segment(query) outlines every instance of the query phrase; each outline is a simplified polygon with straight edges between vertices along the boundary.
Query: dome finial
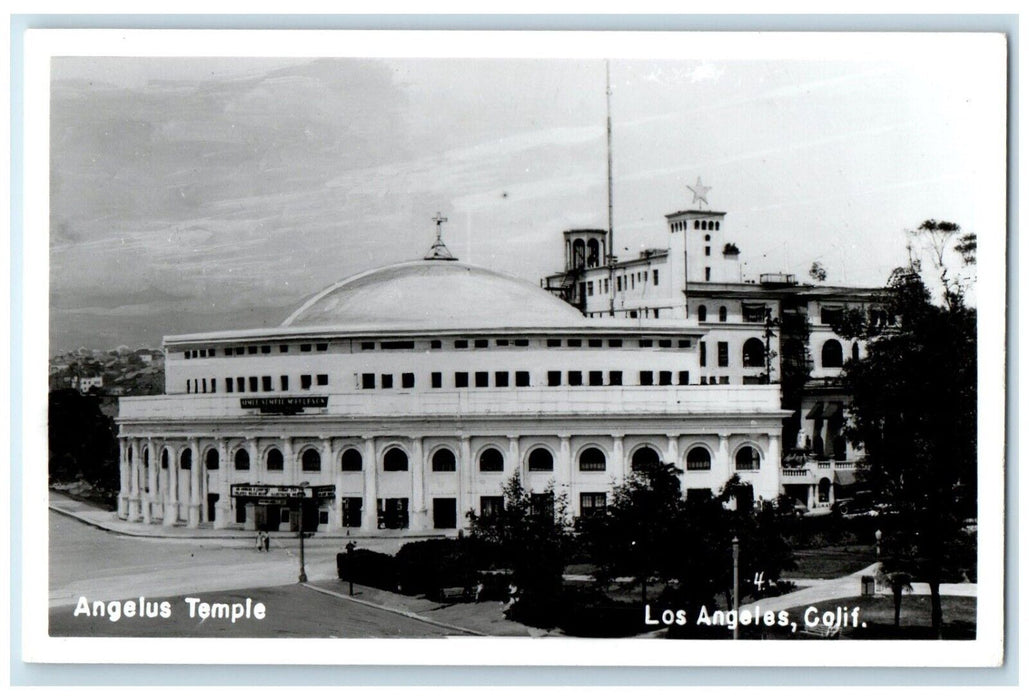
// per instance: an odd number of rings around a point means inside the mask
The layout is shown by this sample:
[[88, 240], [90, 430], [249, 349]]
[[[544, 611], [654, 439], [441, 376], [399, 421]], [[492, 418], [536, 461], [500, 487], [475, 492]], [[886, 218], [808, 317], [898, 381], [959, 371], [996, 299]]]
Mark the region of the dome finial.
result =
[[439, 210], [432, 219], [436, 224], [436, 240], [424, 258], [426, 260], [457, 260], [442, 241], [442, 224], [448, 221], [447, 217], [442, 216]]

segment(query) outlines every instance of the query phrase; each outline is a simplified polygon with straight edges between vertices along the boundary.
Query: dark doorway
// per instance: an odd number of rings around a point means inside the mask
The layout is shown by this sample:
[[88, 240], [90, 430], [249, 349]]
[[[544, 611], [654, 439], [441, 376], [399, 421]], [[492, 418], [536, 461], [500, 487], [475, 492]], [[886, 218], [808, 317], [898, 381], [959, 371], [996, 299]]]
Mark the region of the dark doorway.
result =
[[213, 494], [209, 493], [207, 496], [207, 521], [212, 523], [215, 519], [216, 505], [220, 498], [219, 494]]
[[437, 498], [433, 500], [433, 527], [436, 529], [452, 529], [457, 527], [457, 501], [453, 498]]

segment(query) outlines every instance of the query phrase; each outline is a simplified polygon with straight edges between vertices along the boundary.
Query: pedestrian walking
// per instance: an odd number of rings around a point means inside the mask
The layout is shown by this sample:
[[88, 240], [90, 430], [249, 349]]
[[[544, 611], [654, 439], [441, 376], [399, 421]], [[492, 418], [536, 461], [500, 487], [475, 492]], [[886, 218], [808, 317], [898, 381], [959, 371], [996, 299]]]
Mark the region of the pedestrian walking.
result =
[[268, 552], [270, 547], [270, 536], [267, 532], [263, 532], [263, 547], [265, 552]]

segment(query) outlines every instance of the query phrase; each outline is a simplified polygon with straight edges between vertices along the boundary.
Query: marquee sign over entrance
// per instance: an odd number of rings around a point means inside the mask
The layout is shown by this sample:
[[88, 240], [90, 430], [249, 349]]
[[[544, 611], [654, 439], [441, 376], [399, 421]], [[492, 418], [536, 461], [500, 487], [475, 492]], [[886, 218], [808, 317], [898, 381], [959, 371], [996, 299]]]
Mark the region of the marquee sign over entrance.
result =
[[335, 497], [335, 485], [328, 485], [312, 486], [235, 484], [230, 487], [231, 497], [266, 498], [287, 498], [298, 499], [305, 498], [326, 499]]
[[298, 397], [274, 397], [240, 398], [240, 409], [259, 409], [261, 413], [290, 415], [304, 412], [304, 408], [326, 408], [328, 403], [328, 396], [302, 396]]

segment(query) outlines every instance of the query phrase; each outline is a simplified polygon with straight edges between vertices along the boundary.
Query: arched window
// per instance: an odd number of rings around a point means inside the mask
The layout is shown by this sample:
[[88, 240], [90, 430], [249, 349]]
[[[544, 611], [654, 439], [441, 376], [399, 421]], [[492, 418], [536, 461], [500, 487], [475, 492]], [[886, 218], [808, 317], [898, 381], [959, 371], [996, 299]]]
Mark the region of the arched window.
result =
[[711, 468], [711, 457], [710, 452], [704, 447], [698, 446], [691, 449], [687, 455], [687, 471], [709, 471]]
[[595, 239], [591, 239], [587, 245], [587, 257], [586, 262], [588, 267], [595, 267], [600, 264], [599, 242]]
[[408, 457], [402, 449], [395, 447], [387, 450], [383, 457], [383, 471], [408, 471]]
[[606, 459], [604, 454], [600, 449], [591, 447], [586, 449], [580, 454], [579, 461], [579, 470], [586, 472], [594, 472], [605, 471], [606, 467]]
[[502, 472], [504, 467], [504, 458], [501, 452], [494, 448], [488, 448], [481, 453], [479, 460], [479, 467], [481, 472]]
[[363, 459], [359, 450], [353, 448], [349, 448], [342, 453], [341, 460], [341, 471], [362, 471], [363, 465]]
[[576, 239], [573, 244], [573, 269], [579, 269], [585, 266], [585, 245], [583, 239]]
[[705, 220], [701, 222], [701, 229], [704, 230], [708, 230], [708, 221]]
[[818, 484], [818, 499], [819, 503], [828, 503], [830, 499], [830, 493], [831, 483], [828, 478], [822, 478]]
[[169, 463], [169, 453], [167, 449], [162, 452], [161, 461], [161, 469], [168, 469]]
[[540, 447], [530, 451], [528, 458], [528, 465], [529, 471], [553, 471], [553, 456], [547, 449]]
[[852, 345], [851, 353], [852, 359], [856, 361], [860, 359], [859, 356], [860, 354], [858, 342], [856, 340]]
[[744, 343], [742, 352], [743, 366], [751, 368], [754, 367], [763, 367], [765, 363], [765, 349], [764, 345], [760, 339], [752, 337]]
[[727, 322], [727, 309], [725, 306], [721, 306], [719, 310], [719, 322]]
[[822, 357], [822, 366], [825, 368], [837, 368], [842, 367], [843, 361], [843, 353], [841, 344], [836, 339], [830, 339], [823, 344], [821, 353]]
[[301, 457], [302, 471], [309, 472], [316, 472], [321, 470], [321, 457], [319, 451], [313, 448], [308, 448], [302, 453]]
[[269, 471], [282, 471], [284, 468], [284, 459], [282, 453], [277, 448], [273, 448], [267, 453], [266, 462], [266, 466]]
[[205, 466], [207, 470], [219, 470], [219, 456], [217, 450], [212, 448], [207, 451], [205, 455]]
[[736, 454], [735, 464], [738, 471], [748, 471], [760, 469], [760, 456], [755, 448], [748, 446], [743, 446]]
[[697, 317], [699, 322], [706, 322], [707, 309], [705, 305], [700, 305], [697, 310]]
[[181, 453], [180, 458], [180, 468], [183, 470], [190, 470], [192, 466], [192, 454], [191, 449], [187, 448]]
[[631, 467], [634, 471], [643, 467], [657, 465], [661, 463], [659, 455], [653, 448], [645, 446], [634, 452], [631, 461]]
[[432, 471], [437, 472], [452, 472], [456, 471], [456, 459], [454, 453], [450, 450], [446, 448], [441, 448], [434, 453], [432, 457]]
[[250, 469], [250, 457], [247, 450], [242, 448], [237, 450], [234, 456], [234, 463], [236, 471], [246, 471]]

